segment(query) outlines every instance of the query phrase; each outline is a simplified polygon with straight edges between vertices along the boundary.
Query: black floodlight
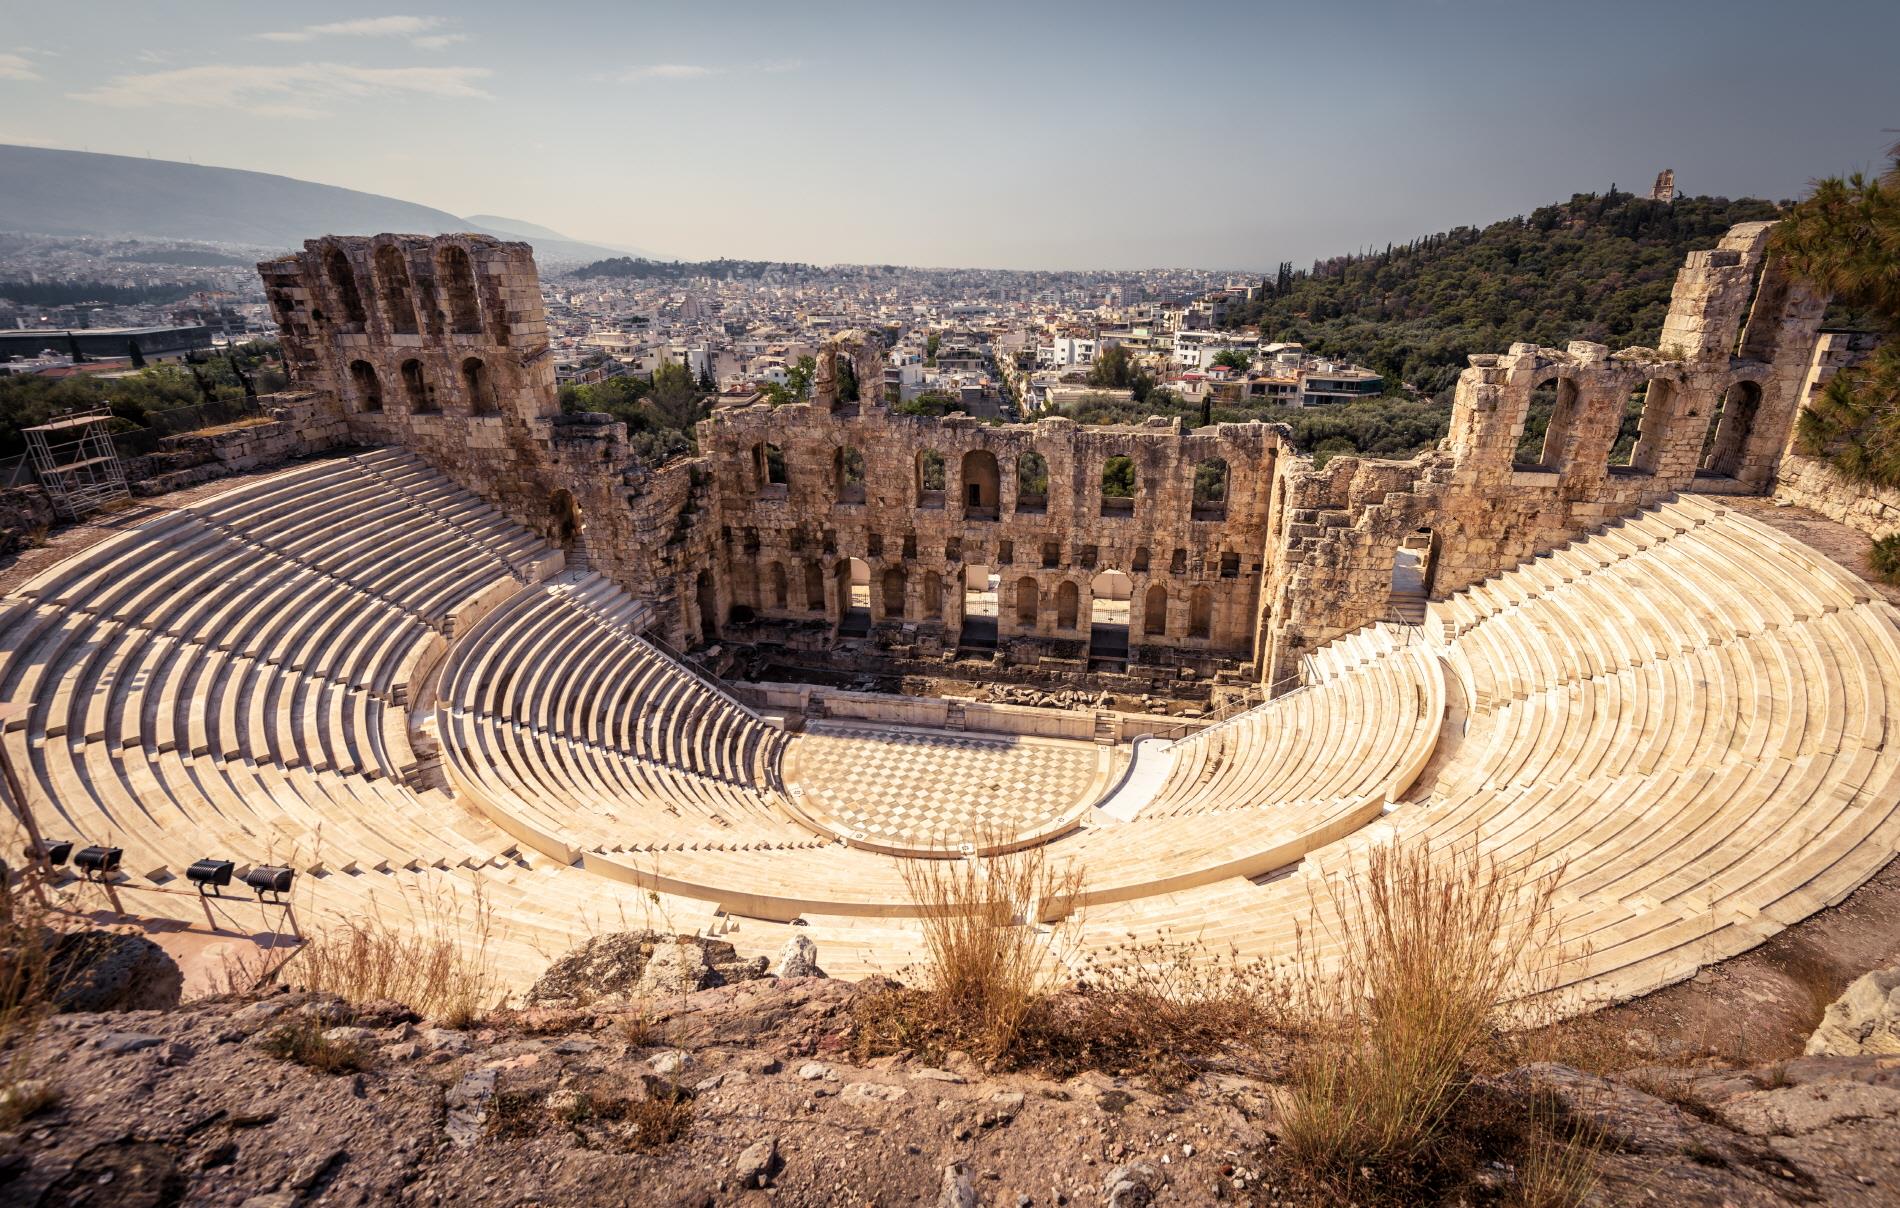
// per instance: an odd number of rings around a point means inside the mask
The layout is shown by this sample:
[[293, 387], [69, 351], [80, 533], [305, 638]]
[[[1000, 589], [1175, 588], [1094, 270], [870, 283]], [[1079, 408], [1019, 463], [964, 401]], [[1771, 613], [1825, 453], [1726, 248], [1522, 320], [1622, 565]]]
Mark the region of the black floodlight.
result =
[[196, 885], [201, 894], [212, 893], [231, 884], [235, 865], [233, 861], [207, 858], [194, 862], [186, 871], [186, 878]]
[[72, 852], [73, 845], [69, 840], [43, 840], [28, 844], [24, 849], [24, 856], [28, 862], [41, 862], [53, 867], [66, 864]]
[[122, 857], [122, 849], [117, 847], [89, 846], [72, 855], [72, 863], [87, 879], [104, 880], [119, 868]]
[[255, 866], [244, 874], [243, 880], [262, 900], [281, 900], [281, 895], [289, 892], [293, 875], [292, 868], [277, 866]]

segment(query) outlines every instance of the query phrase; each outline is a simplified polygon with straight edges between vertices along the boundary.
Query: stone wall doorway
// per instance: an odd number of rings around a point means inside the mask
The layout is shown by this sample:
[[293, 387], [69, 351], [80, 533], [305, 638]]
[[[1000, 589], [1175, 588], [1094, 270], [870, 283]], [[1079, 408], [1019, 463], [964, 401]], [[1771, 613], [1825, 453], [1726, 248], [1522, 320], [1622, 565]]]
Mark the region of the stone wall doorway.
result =
[[963, 617], [958, 645], [979, 650], [994, 650], [997, 642], [1000, 577], [985, 565], [968, 565], [963, 570]]
[[1132, 583], [1129, 576], [1118, 570], [1108, 569], [1100, 572], [1090, 582], [1091, 597], [1090, 604], [1089, 651], [1090, 669], [1094, 670], [1101, 666], [1125, 667], [1129, 654], [1129, 621], [1132, 596]]

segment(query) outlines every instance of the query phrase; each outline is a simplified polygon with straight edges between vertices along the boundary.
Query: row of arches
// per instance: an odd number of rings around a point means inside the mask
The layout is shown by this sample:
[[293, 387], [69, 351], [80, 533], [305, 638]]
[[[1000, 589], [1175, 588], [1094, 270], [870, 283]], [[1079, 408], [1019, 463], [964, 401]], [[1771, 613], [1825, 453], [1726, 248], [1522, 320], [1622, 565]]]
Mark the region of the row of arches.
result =
[[[1001, 504], [1001, 468], [994, 452], [974, 449], [961, 456], [958, 496], [967, 519], [997, 519]], [[1194, 464], [1191, 496], [1194, 520], [1224, 520], [1230, 480], [1228, 462], [1215, 456]], [[1127, 454], [1105, 457], [1099, 474], [1100, 510], [1103, 516], [1132, 515], [1139, 484], [1135, 462]], [[1038, 514], [1046, 512], [1050, 474], [1046, 458], [1032, 450], [1017, 456], [1015, 512]], [[916, 454], [913, 477], [913, 503], [922, 509], [941, 508], [947, 496], [947, 463], [941, 452], [924, 450]], [[866, 497], [865, 461], [860, 450], [843, 445], [832, 452], [832, 494], [838, 503], [862, 504]], [[754, 444], [751, 454], [753, 492], [762, 497], [783, 497], [790, 486], [782, 450], [772, 443]]]
[[[914, 609], [910, 589], [913, 572], [900, 564], [888, 565], [875, 573], [862, 558], [837, 558], [829, 572], [834, 594], [827, 598], [827, 573], [820, 561], [766, 563], [757, 585], [757, 606], [763, 610], [824, 615], [835, 606], [847, 632], [868, 629], [874, 597], [881, 618], [923, 622], [951, 620], [944, 608], [958, 585], [935, 570], [923, 571]], [[1133, 584], [1126, 573], [1108, 568], [1089, 579], [1091, 631], [1119, 627], [1124, 644], [1132, 623], [1143, 636], [1207, 639], [1212, 637], [1214, 599], [1212, 589], [1202, 584], [1173, 596], [1166, 584], [1152, 583], [1142, 592], [1139, 618], [1133, 616]], [[1057, 632], [1081, 632], [1081, 589], [1079, 581], [1067, 578], [1046, 590], [1037, 578], [1023, 575], [1012, 582], [1012, 616], [1018, 627], [1034, 631], [1046, 617]], [[962, 571], [961, 619], [994, 619], [1001, 580], [986, 566], [974, 566]], [[1187, 601], [1185, 621], [1169, 619], [1170, 605], [1178, 598]]]
[[[461, 387], [470, 414], [476, 416], [500, 415], [501, 411], [492, 373], [480, 357], [467, 357], [460, 364]], [[440, 414], [442, 410], [436, 391], [419, 359], [411, 358], [400, 363], [398, 376], [403, 402], [411, 414]], [[351, 385], [359, 411], [377, 414], [385, 410], [385, 395], [382, 380], [375, 366], [366, 360], [359, 359], [351, 362], [349, 368]]]
[[[417, 334], [420, 330], [415, 289], [404, 250], [390, 243], [377, 247], [372, 257], [373, 292], [389, 330], [398, 334]], [[479, 334], [483, 330], [479, 297], [472, 262], [464, 248], [450, 243], [437, 251], [438, 278], [442, 284], [446, 310], [436, 318], [452, 334]], [[355, 267], [340, 247], [330, 246], [322, 256], [338, 323], [347, 328], [362, 329], [368, 322], [368, 311]], [[313, 317], [323, 318], [321, 310]]]
[[[1573, 463], [1581, 427], [1582, 411], [1580, 387], [1575, 379], [1560, 375], [1547, 378], [1533, 388], [1520, 441], [1513, 458], [1516, 469], [1560, 473]], [[1642, 383], [1628, 395], [1606, 459], [1610, 472], [1654, 472], [1668, 444], [1676, 416], [1679, 384], [1660, 376]], [[1761, 399], [1761, 386], [1752, 380], [1737, 380], [1722, 393], [1703, 424], [1702, 439], [1695, 458], [1694, 472], [1701, 476], [1733, 477], [1740, 473]], [[1693, 410], [1683, 418], [1701, 418]]]

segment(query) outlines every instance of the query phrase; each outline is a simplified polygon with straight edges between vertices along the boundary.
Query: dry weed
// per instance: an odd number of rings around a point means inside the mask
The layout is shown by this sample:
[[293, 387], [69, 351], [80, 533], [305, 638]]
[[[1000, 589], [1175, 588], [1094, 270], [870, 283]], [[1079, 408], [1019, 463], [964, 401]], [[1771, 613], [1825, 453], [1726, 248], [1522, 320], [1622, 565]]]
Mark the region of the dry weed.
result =
[[496, 1006], [501, 996], [489, 948], [494, 915], [478, 884], [470, 898], [448, 893], [417, 899], [404, 898], [404, 915], [391, 919], [377, 913], [324, 931], [307, 940], [283, 966], [279, 975], [286, 983], [307, 990], [330, 993], [357, 1004], [383, 999], [398, 1000], [429, 1019], [450, 1027], [467, 1027]]
[[367, 1059], [360, 1047], [352, 1043], [330, 1039], [325, 1034], [325, 1025], [315, 1019], [305, 1017], [277, 1026], [266, 1033], [259, 1044], [267, 1055], [292, 1062], [323, 1073], [335, 1074], [354, 1072], [367, 1068]]
[[8, 1128], [50, 1105], [58, 1096], [49, 1083], [28, 1077], [43, 1022], [54, 1010], [53, 936], [38, 890], [39, 868], [31, 865], [15, 878], [0, 874], [0, 1128]]
[[1423, 843], [1375, 847], [1343, 876], [1327, 882], [1328, 903], [1316, 902], [1315, 917], [1351, 920], [1335, 928], [1326, 951], [1302, 943], [1300, 970], [1293, 992], [1297, 1023], [1309, 1040], [1294, 1061], [1280, 1157], [1308, 1180], [1358, 1198], [1407, 1197], [1448, 1172], [1437, 1168], [1438, 1151], [1484, 1050], [1505, 1024], [1508, 1005], [1535, 994], [1562, 954], [1554, 933], [1552, 899], [1562, 870], [1534, 878], [1510, 870], [1470, 848], [1435, 849]]

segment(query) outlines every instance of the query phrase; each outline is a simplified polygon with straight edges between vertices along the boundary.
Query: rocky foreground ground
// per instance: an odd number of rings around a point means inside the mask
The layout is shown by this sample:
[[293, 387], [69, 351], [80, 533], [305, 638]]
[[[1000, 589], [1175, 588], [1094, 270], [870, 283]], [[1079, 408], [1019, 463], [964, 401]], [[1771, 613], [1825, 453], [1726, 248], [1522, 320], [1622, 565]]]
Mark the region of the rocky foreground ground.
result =
[[[1108, 1070], [1061, 1078], [985, 1073], [955, 1054], [932, 1065], [904, 1054], [854, 1062], [854, 1004], [880, 987], [809, 976], [777, 977], [732, 965], [728, 984], [637, 1001], [618, 992], [584, 1005], [555, 978], [537, 1005], [462, 1031], [438, 1027], [393, 1002], [353, 1008], [334, 997], [288, 992], [154, 1010], [62, 1014], [49, 1021], [34, 1076], [56, 1099], [0, 1138], [0, 1203], [115, 1205], [497, 1204], [1110, 1205], [1293, 1202], [1272, 1173], [1280, 1095], [1268, 1071], [1209, 1068], [1172, 1090]], [[1804, 1057], [1755, 1069], [1644, 1068], [1604, 1079], [1558, 1065], [1525, 1066], [1476, 1089], [1503, 1098], [1546, 1087], [1598, 1144], [1593, 1204], [1751, 1205], [1900, 1203], [1900, 1056]], [[1502, 1164], [1482, 1165], [1454, 1198], [1474, 1204], [1515, 1202], [1516, 1171]], [[1892, 1029], [1887, 986], [1870, 989], [1875, 1032]], [[672, 949], [642, 977], [679, 977]], [[691, 961], [686, 981], [719, 981]], [[1869, 1039], [1869, 1025], [1834, 1020]]]

